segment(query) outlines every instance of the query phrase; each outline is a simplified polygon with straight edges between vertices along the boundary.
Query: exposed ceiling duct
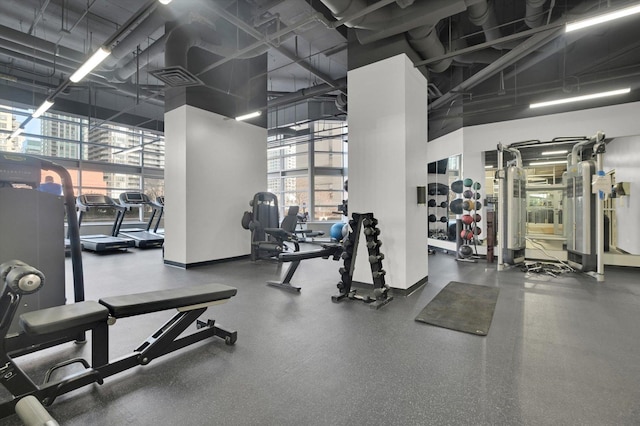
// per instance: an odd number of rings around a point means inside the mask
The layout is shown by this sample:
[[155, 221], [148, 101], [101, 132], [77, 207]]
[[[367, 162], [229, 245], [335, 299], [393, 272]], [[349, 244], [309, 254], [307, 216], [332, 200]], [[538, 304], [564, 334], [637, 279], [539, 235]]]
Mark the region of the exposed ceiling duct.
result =
[[[152, 74], [171, 63], [197, 68], [191, 72], [203, 74], [235, 59], [250, 58], [268, 51], [267, 88], [280, 96], [269, 101], [269, 105], [284, 105], [315, 97], [325, 97], [344, 91], [336, 100], [338, 109], [346, 107], [346, 74], [348, 66], [346, 48], [354, 46], [374, 60], [399, 46], [413, 49], [429, 69], [430, 117], [447, 114], [453, 101], [464, 108], [464, 115], [476, 107], [496, 104], [500, 109], [524, 103], [527, 94], [560, 86], [569, 78], [590, 82], [614, 81], [614, 76], [631, 76], [636, 72], [640, 33], [629, 20], [595, 30], [563, 36], [559, 24], [568, 19], [576, 19], [595, 6], [601, 10], [629, 4], [628, 0], [595, 1], [565, 0], [419, 0], [323, 0], [324, 4], [305, 0], [183, 0], [164, 5], [154, 0], [15, 0], [0, 2], [0, 72], [13, 78], [28, 100], [29, 85], [40, 96], [60, 84], [98, 47], [115, 34], [111, 58], [87, 77], [87, 84], [73, 84], [61, 94], [79, 102], [89, 89], [94, 93], [104, 92], [105, 96], [90, 97], [105, 102], [121, 99], [103, 108], [114, 110], [144, 102], [162, 105], [164, 88]], [[208, 63], [194, 53], [194, 49], [209, 52]], [[354, 37], [348, 43], [344, 24], [349, 26]], [[0, 90], [10, 84], [12, 80], [0, 80]], [[165, 46], [170, 50], [170, 61], [165, 64]], [[157, 108], [155, 119], [162, 119], [162, 108]], [[624, 24], [626, 33], [614, 29]], [[501, 70], [505, 78], [498, 81]]]

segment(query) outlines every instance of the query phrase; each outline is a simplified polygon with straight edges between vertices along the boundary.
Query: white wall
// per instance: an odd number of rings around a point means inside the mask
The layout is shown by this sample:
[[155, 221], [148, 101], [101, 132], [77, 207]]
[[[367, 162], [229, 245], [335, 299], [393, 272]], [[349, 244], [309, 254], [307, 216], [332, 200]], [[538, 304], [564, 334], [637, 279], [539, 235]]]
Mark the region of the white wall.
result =
[[165, 114], [166, 163], [165, 180], [166, 209], [165, 226], [165, 260], [185, 265], [246, 255], [250, 252], [250, 232], [241, 227], [240, 222], [243, 212], [250, 209], [249, 202], [255, 193], [267, 189], [266, 129], [243, 122], [239, 122], [195, 107], [183, 106]]
[[428, 146], [430, 162], [458, 154], [463, 151], [470, 152], [481, 152], [495, 150], [498, 143], [508, 144], [531, 139], [548, 140], [562, 136], [592, 136], [599, 130], [603, 130], [608, 138], [640, 134], [640, 121], [637, 114], [640, 109], [640, 102], [630, 103], [590, 109], [487, 124], [466, 127], [429, 142]]
[[[382, 262], [387, 274], [385, 280], [392, 287], [406, 289], [427, 276], [427, 251], [426, 206], [417, 204], [417, 186], [426, 186], [427, 94], [427, 82], [405, 55], [400, 55], [348, 72], [350, 98], [349, 113], [349, 211], [362, 213], [373, 212], [379, 221], [381, 248], [386, 257]], [[367, 256], [360, 255], [357, 259], [354, 280], [369, 283], [373, 282]], [[366, 247], [360, 246], [357, 252], [366, 254]]]
[[618, 198], [614, 200], [616, 210], [617, 232], [617, 247], [634, 255], [640, 255], [640, 228], [639, 224], [640, 200], [640, 136], [631, 136], [616, 138], [607, 145], [606, 152], [604, 156], [604, 169], [608, 171], [614, 169], [616, 182], [627, 182], [631, 183], [630, 195]]

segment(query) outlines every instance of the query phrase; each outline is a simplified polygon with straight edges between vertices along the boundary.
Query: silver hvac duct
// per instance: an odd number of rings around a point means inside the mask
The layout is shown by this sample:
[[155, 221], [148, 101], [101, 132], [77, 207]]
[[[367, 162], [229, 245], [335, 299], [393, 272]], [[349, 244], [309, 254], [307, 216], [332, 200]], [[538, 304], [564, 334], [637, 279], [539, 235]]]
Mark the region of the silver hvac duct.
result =
[[[445, 49], [438, 36], [437, 31], [435, 26], [424, 26], [412, 29], [407, 32], [407, 39], [412, 48], [424, 58], [432, 58], [445, 54]], [[449, 68], [453, 58], [449, 58], [436, 62], [432, 63], [428, 66], [434, 72], [439, 73], [444, 71]]]
[[[539, 51], [529, 56], [518, 64], [517, 68], [504, 75], [505, 79], [509, 79], [514, 77], [520, 73], [536, 65], [542, 61], [584, 37], [590, 34], [588, 31], [576, 31], [565, 35], [565, 36], [554, 40]], [[583, 3], [577, 6], [570, 11], [567, 17], [579, 16], [588, 13], [592, 9], [599, 6], [599, 2], [592, 1]]]
[[492, 41], [501, 38], [501, 32], [499, 28], [493, 5], [485, 0], [482, 0], [473, 5], [470, 5], [468, 9], [468, 15], [470, 22], [479, 27], [482, 26], [486, 41]]
[[[468, 7], [468, 15], [470, 22], [477, 26], [482, 28], [487, 42], [493, 41], [503, 37], [494, 11], [493, 3], [486, 0], [482, 0]], [[526, 0], [526, 10], [524, 20], [529, 28], [533, 28], [541, 26], [543, 22], [544, 16], [543, 8], [546, 0]], [[515, 47], [515, 44], [497, 44], [492, 46], [496, 49], [511, 49]]]
[[[214, 26], [208, 23], [198, 22], [182, 25], [172, 30], [167, 37], [165, 45], [165, 67], [178, 65], [188, 70], [187, 58], [189, 50], [194, 47], [197, 47], [214, 54], [224, 57], [228, 57], [236, 54], [237, 50], [230, 46], [234, 43], [230, 40], [220, 37]], [[237, 56], [237, 59], [246, 59], [255, 57], [265, 53], [269, 50], [270, 46], [264, 45]]]
[[135, 51], [141, 40], [145, 39], [161, 27], [168, 21], [174, 18], [169, 7], [154, 7], [154, 9], [149, 13], [145, 19], [141, 22], [122, 39], [118, 43], [112, 50], [110, 55], [105, 61], [104, 66], [111, 69], [115, 68], [120, 60], [129, 54]]
[[326, 83], [303, 89], [297, 91], [278, 98], [268, 102], [268, 108], [273, 108], [294, 103], [316, 96], [322, 95], [334, 91], [344, 89], [347, 87], [347, 77], [332, 81], [333, 85], [326, 84]]
[[543, 8], [546, 0], [526, 0], [526, 8], [525, 21], [526, 25], [530, 28], [535, 28], [541, 26], [543, 22], [544, 18], [544, 13]]

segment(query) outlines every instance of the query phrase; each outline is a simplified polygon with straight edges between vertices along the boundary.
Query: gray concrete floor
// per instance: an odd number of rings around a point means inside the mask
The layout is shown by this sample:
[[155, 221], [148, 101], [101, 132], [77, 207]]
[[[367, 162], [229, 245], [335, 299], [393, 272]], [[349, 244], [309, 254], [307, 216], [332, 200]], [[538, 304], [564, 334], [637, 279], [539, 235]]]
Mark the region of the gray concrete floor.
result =
[[[483, 260], [475, 264], [459, 263], [442, 252], [429, 257], [429, 283], [409, 297], [398, 297], [378, 312], [355, 300], [334, 304], [329, 297], [336, 292], [339, 262], [320, 259], [303, 261], [293, 280], [304, 288], [299, 295], [264, 285], [266, 280], [278, 278], [278, 264], [244, 260], [185, 270], [163, 266], [160, 250], [136, 251], [111, 255], [84, 254], [87, 299], [144, 291], [217, 282], [238, 287], [238, 295], [225, 304], [210, 308], [205, 315], [238, 332], [238, 342], [231, 348], [218, 339], [201, 343], [107, 379], [103, 386], [92, 385], [60, 397], [48, 410], [63, 425], [530, 425], [639, 425], [640, 421], [640, 287], [638, 269], [607, 268], [605, 284], [574, 273], [558, 277], [528, 275], [515, 269], [499, 273]], [[451, 280], [499, 287], [500, 293], [488, 337], [474, 336], [413, 321], [416, 315]], [[128, 353], [173, 313], [162, 312], [120, 320], [111, 328], [112, 358]], [[84, 353], [87, 348], [68, 344], [19, 361], [40, 382], [44, 370], [51, 364]], [[19, 425], [16, 416], [0, 421], [4, 425]]]

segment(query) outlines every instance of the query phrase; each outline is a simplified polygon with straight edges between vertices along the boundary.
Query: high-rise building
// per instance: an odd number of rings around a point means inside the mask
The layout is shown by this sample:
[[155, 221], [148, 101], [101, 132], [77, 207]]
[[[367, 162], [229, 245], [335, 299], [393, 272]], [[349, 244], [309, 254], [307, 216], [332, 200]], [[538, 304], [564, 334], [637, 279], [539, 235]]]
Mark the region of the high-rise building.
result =
[[[22, 144], [23, 136], [18, 136], [10, 139], [8, 138], [9, 134], [5, 133], [0, 133], [0, 151], [19, 152]], [[0, 111], [0, 130], [5, 130], [11, 132], [18, 128], [18, 124], [13, 114], [9, 112]], [[0, 109], [5, 110], [10, 110], [10, 107], [0, 105]]]
[[40, 119], [41, 127], [41, 134], [43, 138], [42, 145], [42, 155], [54, 157], [68, 158], [79, 159], [79, 143], [81, 135], [81, 119], [69, 116], [63, 116], [56, 114], [47, 114]]

